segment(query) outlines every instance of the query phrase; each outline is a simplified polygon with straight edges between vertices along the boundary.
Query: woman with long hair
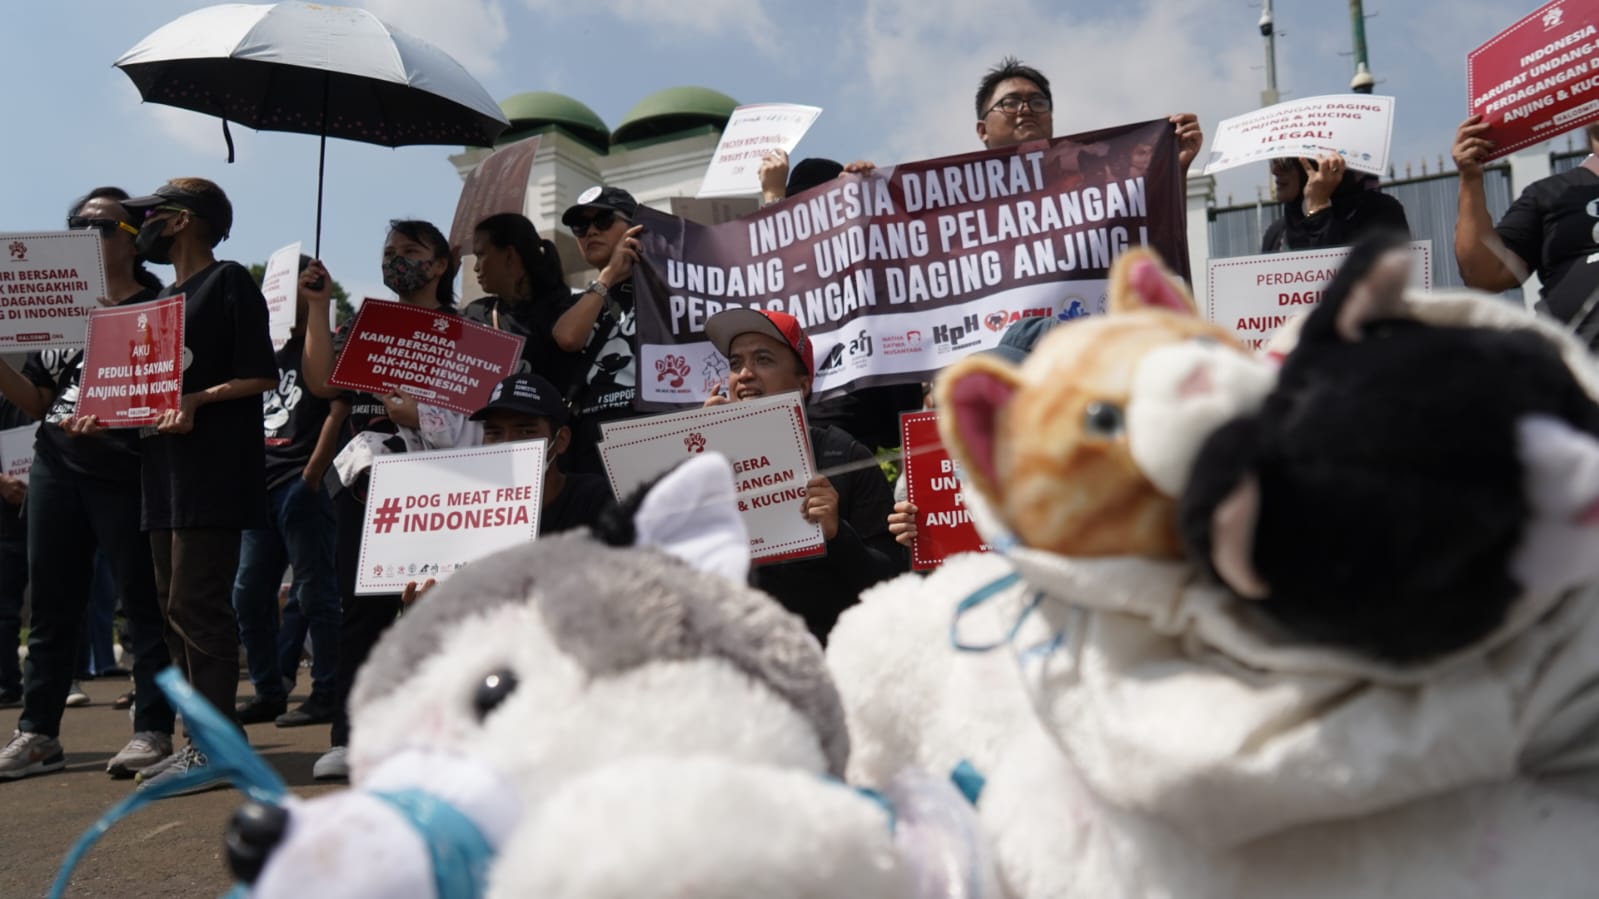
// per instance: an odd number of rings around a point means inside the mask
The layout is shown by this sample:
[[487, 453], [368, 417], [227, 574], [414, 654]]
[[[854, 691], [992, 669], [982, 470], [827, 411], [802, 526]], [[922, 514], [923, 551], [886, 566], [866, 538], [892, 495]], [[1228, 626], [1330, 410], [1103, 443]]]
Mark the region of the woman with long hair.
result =
[[582, 354], [563, 351], [554, 340], [553, 328], [561, 313], [571, 304], [572, 290], [566, 285], [558, 252], [553, 242], [540, 236], [532, 222], [518, 213], [500, 213], [479, 221], [473, 236], [474, 269], [479, 285], [490, 295], [473, 302], [462, 311], [466, 318], [524, 338], [521, 370], [539, 374], [564, 393], [572, 388]]
[[[480, 443], [480, 426], [468, 420], [466, 415], [426, 404], [398, 389], [385, 396], [340, 391], [328, 384], [336, 356], [329, 320], [332, 278], [320, 261], [312, 261], [301, 275], [298, 293], [308, 304], [304, 367], [307, 389], [350, 407], [341, 436], [344, 445], [357, 442], [377, 453], [449, 448]], [[313, 773], [319, 780], [347, 777], [344, 751], [349, 739], [347, 701], [355, 675], [384, 631], [395, 621], [402, 607], [401, 594], [354, 595], [367, 491], [367, 470], [339, 464], [343, 486], [334, 499], [338, 533], [336, 563], [342, 611], [330, 751], [317, 761]], [[400, 303], [427, 310], [456, 314], [453, 281], [460, 264], [441, 231], [428, 222], [416, 220], [392, 220], [383, 248], [382, 267], [384, 284], [396, 294]]]

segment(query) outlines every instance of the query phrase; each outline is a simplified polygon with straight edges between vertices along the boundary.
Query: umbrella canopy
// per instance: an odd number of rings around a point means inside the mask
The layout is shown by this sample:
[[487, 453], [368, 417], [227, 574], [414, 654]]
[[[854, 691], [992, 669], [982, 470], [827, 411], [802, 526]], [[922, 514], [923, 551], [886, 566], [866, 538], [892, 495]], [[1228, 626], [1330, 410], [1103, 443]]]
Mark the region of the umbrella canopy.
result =
[[364, 9], [284, 1], [273, 5], [225, 4], [188, 13], [152, 33], [114, 63], [137, 85], [143, 100], [193, 110], [258, 129], [316, 134], [394, 147], [435, 144], [488, 146], [509, 124], [487, 92], [457, 61], [431, 44], [389, 26]]

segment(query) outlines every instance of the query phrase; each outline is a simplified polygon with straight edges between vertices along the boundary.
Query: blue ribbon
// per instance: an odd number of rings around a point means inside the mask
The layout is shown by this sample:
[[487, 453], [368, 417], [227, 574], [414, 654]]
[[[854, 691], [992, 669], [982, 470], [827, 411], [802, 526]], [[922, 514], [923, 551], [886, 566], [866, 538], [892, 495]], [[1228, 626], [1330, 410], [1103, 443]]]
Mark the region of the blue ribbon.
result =
[[442, 798], [419, 790], [402, 790], [390, 792], [374, 792], [370, 795], [387, 803], [406, 818], [408, 822], [423, 838], [428, 848], [434, 879], [435, 892], [438, 899], [476, 899], [486, 892], [488, 873], [496, 852], [482, 832], [470, 818]]
[[989, 583], [970, 594], [959, 603], [952, 617], [949, 634], [951, 645], [957, 650], [964, 652], [988, 652], [1012, 642], [1028, 617], [1042, 603], [1042, 593], [1035, 594], [1028, 605], [1017, 618], [1003, 638], [987, 645], [965, 643], [960, 636], [959, 627], [963, 616], [1021, 580], [1018, 573], [1012, 572]]

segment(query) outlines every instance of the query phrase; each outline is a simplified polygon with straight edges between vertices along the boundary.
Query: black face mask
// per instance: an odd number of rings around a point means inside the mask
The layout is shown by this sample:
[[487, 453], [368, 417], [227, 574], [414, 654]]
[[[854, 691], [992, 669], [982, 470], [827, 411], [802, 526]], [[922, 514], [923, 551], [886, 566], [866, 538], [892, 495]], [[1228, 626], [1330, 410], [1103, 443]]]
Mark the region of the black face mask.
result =
[[175, 235], [163, 235], [167, 223], [163, 220], [148, 223], [141, 229], [135, 239], [135, 247], [140, 257], [155, 264], [171, 264], [170, 252], [175, 241]]

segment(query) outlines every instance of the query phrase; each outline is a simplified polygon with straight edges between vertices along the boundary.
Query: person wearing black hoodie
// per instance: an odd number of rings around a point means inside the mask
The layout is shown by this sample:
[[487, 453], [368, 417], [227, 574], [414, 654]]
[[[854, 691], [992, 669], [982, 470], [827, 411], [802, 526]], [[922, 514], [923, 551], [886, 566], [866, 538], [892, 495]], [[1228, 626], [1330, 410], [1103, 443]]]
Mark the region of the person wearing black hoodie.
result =
[[1271, 253], [1350, 245], [1369, 231], [1385, 229], [1411, 234], [1404, 208], [1398, 200], [1369, 186], [1366, 175], [1349, 171], [1342, 157], [1327, 153], [1318, 159], [1300, 158], [1282, 158], [1271, 160], [1271, 170], [1276, 186], [1277, 198], [1283, 203], [1283, 215], [1269, 226], [1263, 236], [1261, 253]]

